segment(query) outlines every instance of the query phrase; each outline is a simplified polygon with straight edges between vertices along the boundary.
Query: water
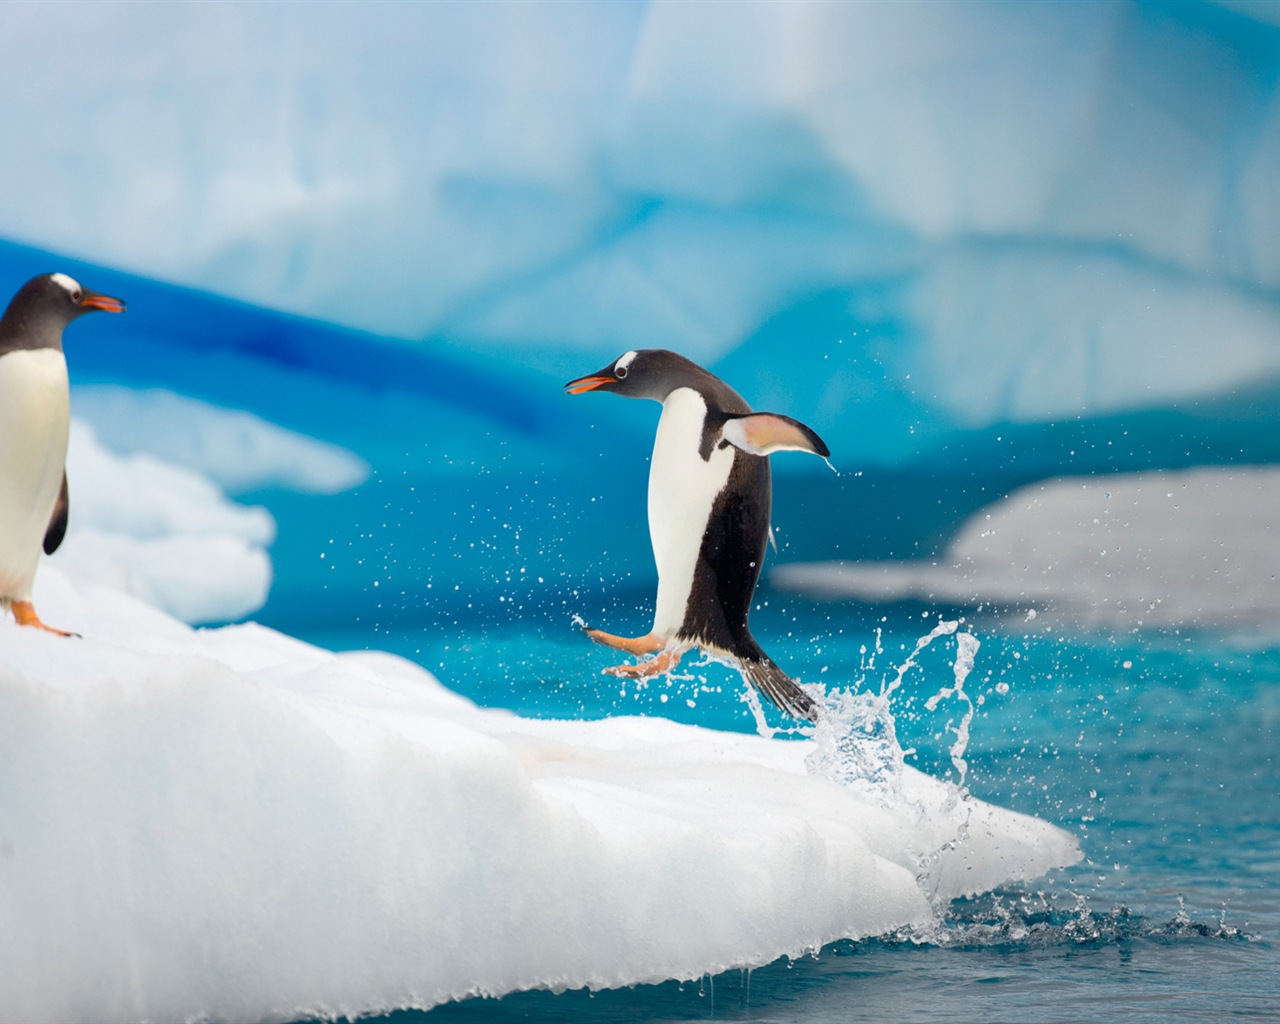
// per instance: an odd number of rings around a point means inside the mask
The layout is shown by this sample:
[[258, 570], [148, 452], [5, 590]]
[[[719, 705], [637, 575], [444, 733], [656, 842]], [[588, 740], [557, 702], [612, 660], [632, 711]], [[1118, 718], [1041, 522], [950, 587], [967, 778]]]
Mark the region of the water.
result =
[[[389, 1016], [399, 1022], [758, 1020], [815, 1022], [856, 1020], [945, 1021], [1280, 1020], [1280, 728], [1280, 645], [1179, 634], [1071, 637], [1031, 620], [1013, 631], [982, 619], [939, 618], [931, 609], [815, 605], [775, 596], [763, 599], [752, 623], [766, 650], [803, 681], [852, 687], [851, 702], [866, 713], [867, 743], [902, 747], [908, 764], [964, 784], [975, 796], [1054, 821], [1080, 836], [1084, 862], [1036, 882], [938, 908], [939, 920], [923, 931], [836, 944], [812, 956], [700, 980], [597, 993], [523, 993]], [[409, 654], [477, 701], [550, 717], [645, 713], [747, 732], [758, 727], [734, 672], [687, 657], [678, 675], [640, 686], [598, 674], [616, 655], [581, 638], [568, 617], [475, 619], [383, 630], [372, 645]], [[640, 599], [607, 609], [606, 628], [644, 617]], [[312, 637], [335, 646], [365, 646], [360, 637]], [[786, 722], [772, 714], [769, 722], [786, 742]]]

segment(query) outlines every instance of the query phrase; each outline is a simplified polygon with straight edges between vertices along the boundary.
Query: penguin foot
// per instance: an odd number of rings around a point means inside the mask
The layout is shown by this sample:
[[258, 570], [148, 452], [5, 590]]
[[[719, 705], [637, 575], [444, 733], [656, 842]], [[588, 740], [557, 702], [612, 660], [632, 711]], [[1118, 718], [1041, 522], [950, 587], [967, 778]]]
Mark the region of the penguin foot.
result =
[[64, 637], [80, 637], [77, 633], [65, 631], [49, 626], [42, 622], [35, 611], [33, 604], [29, 601], [12, 601], [11, 608], [17, 625], [34, 627]]
[[645, 636], [636, 638], [627, 638], [609, 634], [597, 629], [589, 628], [584, 628], [583, 632], [594, 642], [610, 648], [624, 651], [636, 657], [662, 650], [666, 645], [666, 640], [651, 633]]
[[668, 648], [653, 658], [631, 664], [618, 665], [603, 670], [604, 673], [625, 678], [640, 678], [645, 679], [668, 672], [675, 668], [681, 660], [684, 651], [679, 648]]

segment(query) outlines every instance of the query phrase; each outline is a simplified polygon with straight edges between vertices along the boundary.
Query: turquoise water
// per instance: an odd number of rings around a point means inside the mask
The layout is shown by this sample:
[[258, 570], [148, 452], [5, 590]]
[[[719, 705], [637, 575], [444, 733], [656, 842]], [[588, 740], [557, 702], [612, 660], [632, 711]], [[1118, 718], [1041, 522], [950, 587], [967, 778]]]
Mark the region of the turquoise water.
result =
[[[510, 1020], [651, 1021], [707, 1019], [778, 1021], [1051, 1021], [1280, 1019], [1280, 644], [1187, 635], [1068, 636], [1016, 619], [1016, 628], [973, 617], [964, 626], [981, 641], [966, 689], [976, 703], [965, 758], [968, 786], [976, 796], [1054, 821], [1079, 836], [1086, 856], [1081, 864], [1038, 881], [944, 907], [942, 919], [929, 931], [841, 943], [808, 957], [700, 980], [600, 993], [527, 993], [390, 1016], [397, 1021]], [[486, 616], [473, 610], [423, 627], [397, 626], [367, 635], [309, 637], [333, 646], [374, 646], [404, 653], [432, 669], [451, 687], [482, 703], [542, 716], [659, 715], [723, 729], [755, 730], [737, 675], [719, 665], [686, 662], [678, 676], [638, 688], [598, 674], [613, 655], [581, 638], [569, 613]], [[939, 619], [932, 608], [811, 604], [775, 594], [763, 597], [752, 624], [767, 651], [805, 681], [879, 690]], [[954, 637], [940, 637], [919, 654], [891, 699], [899, 739], [916, 767], [955, 778], [951, 749], [966, 706], [945, 696], [931, 712], [928, 699], [953, 682]], [[598, 608], [601, 624], [622, 631], [644, 627], [644, 597], [636, 593]]]

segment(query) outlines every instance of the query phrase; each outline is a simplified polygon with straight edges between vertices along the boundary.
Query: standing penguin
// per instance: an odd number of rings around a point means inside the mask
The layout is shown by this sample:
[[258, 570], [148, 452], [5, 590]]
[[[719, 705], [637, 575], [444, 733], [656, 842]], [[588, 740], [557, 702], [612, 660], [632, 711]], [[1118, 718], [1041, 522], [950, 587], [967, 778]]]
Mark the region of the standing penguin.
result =
[[50, 555], [58, 548], [66, 531], [69, 502], [65, 466], [69, 429], [69, 393], [67, 369], [62, 347], [62, 332], [68, 323], [85, 313], [97, 310], [119, 313], [126, 308], [121, 300], [90, 291], [65, 274], [55, 273], [34, 277], [17, 292], [0, 319], [0, 607], [10, 607], [17, 623], [64, 635], [72, 635], [42, 624], [30, 600], [41, 548]]
[[781, 709], [798, 718], [815, 719], [819, 710], [813, 699], [766, 655], [749, 631], [748, 616], [770, 534], [771, 476], [768, 455], [779, 450], [802, 450], [826, 457], [830, 450], [813, 430], [793, 419], [775, 413], [756, 413], [730, 386], [686, 358], [667, 350], [648, 349], [628, 352], [598, 372], [569, 382], [565, 387], [571, 395], [599, 389], [628, 397], [653, 399], [663, 404], [651, 462], [648, 496], [648, 520], [659, 580], [653, 628], [647, 636], [626, 639], [593, 629], [585, 630], [595, 642], [639, 656], [661, 651], [656, 659], [606, 670], [616, 675], [645, 677], [672, 669], [691, 646], [737, 661], [747, 679]]

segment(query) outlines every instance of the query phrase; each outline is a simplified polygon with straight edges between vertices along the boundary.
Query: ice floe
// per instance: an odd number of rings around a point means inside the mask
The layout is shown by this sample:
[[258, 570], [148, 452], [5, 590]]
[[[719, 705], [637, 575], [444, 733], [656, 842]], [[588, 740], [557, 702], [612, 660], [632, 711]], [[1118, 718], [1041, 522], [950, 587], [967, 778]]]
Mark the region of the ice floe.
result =
[[1280, 470], [1273, 467], [1210, 467], [1191, 470], [1056, 479], [1024, 487], [977, 513], [963, 525], [943, 556], [929, 561], [792, 564], [775, 569], [769, 578], [777, 585], [825, 597], [851, 597], [869, 601], [915, 599], [970, 605], [992, 604], [1051, 611], [1056, 622], [1109, 627], [1184, 627], [1241, 630], [1273, 625], [1280, 616], [1280, 520]]
[[931, 920], [936, 901], [1035, 876], [1079, 858], [1076, 840], [1052, 825], [962, 796], [955, 787], [903, 767], [892, 795], [840, 784], [810, 768], [818, 743], [728, 734], [651, 718], [540, 722], [473, 706], [417, 667], [387, 654], [332, 654], [252, 624], [197, 631], [130, 597], [44, 566], [37, 583], [37, 603], [48, 620], [84, 634], [70, 641], [0, 622], [0, 867], [0, 1014], [11, 1020], [276, 1019], [368, 1012], [529, 988], [608, 987], [698, 975], [808, 951], [838, 937], [871, 935]]

